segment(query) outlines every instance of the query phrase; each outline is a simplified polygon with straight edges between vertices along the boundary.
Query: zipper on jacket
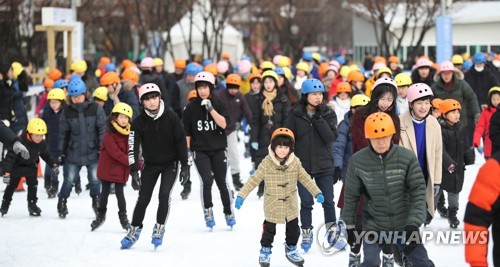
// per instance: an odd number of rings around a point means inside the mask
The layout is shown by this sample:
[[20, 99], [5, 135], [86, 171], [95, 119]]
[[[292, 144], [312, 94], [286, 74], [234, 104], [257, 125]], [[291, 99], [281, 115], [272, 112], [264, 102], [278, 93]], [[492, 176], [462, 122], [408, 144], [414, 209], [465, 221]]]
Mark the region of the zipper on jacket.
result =
[[385, 197], [386, 196], [389, 208], [389, 219], [391, 230], [394, 229], [393, 226], [393, 217], [392, 219], [393, 209], [392, 204], [390, 200], [388, 188], [387, 183], [386, 170], [384, 162], [382, 155], [378, 155], [382, 166], [384, 183], [384, 188], [386, 193]]

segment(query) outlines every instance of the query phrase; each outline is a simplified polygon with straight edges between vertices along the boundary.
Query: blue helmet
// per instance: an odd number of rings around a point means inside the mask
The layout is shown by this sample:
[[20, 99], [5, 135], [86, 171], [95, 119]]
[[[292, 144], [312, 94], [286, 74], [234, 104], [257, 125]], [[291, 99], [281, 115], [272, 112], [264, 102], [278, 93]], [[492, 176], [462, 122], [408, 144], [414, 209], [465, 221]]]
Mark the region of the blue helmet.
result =
[[116, 65], [114, 63], [110, 63], [106, 65], [105, 68], [105, 72], [116, 71]]
[[343, 56], [339, 56], [334, 59], [342, 65], [344, 65], [346, 62], [345, 58]]
[[202, 71], [201, 69], [202, 67], [194, 63], [189, 63], [186, 67], [185, 73], [191, 75], [195, 75]]
[[56, 80], [54, 83], [54, 87], [52, 88], [61, 88], [66, 87], [68, 86], [68, 82], [67, 81], [63, 79], [58, 79], [60, 80]]
[[76, 80], [82, 80], [80, 75], [76, 74], [74, 74], [69, 77], [69, 82]]
[[303, 95], [304, 95], [315, 92], [325, 92], [324, 86], [322, 82], [320, 80], [313, 78], [309, 78], [303, 82], [301, 89]]
[[470, 69], [473, 65], [474, 64], [470, 61], [468, 60], [464, 62], [462, 66], [463, 70], [470, 70]]
[[302, 59], [305, 61], [313, 61], [313, 57], [311, 52], [303, 52]]
[[86, 86], [84, 82], [80, 79], [78, 80], [77, 79], [70, 81], [68, 84], [68, 95], [71, 96], [75, 96], [83, 94], [86, 92]]
[[247, 56], [244, 56], [240, 59], [242, 60], [246, 60], [250, 62], [252, 62], [252, 61], [251, 57]]
[[476, 54], [475, 52], [473, 59], [474, 57], [474, 63], [486, 63], [487, 60], [485, 55], [481, 52], [477, 52]]
[[212, 64], [212, 60], [208, 59], [204, 59], [202, 63], [203, 67], [207, 66], [208, 65]]
[[279, 75], [285, 76], [286, 75], [284, 69], [280, 67], [276, 67], [274, 70], [275, 73]]

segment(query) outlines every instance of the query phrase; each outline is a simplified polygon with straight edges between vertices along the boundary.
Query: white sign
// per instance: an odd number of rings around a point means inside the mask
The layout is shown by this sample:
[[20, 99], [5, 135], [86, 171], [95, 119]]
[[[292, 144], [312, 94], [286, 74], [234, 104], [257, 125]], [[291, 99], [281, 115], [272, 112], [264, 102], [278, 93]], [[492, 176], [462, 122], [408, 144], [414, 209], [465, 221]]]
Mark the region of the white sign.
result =
[[72, 26], [75, 22], [75, 18], [73, 17], [73, 13], [72, 9], [65, 8], [47, 7], [42, 7], [42, 25], [46, 26], [61, 25], [67, 25]]
[[[74, 28], [72, 32], [72, 45], [71, 49], [72, 57], [72, 61], [83, 59], [84, 37], [83, 39], [84, 31], [84, 26], [82, 22], [75, 22], [70, 25], [75, 27]], [[67, 55], [67, 33], [64, 33], [64, 57], [68, 56]]]

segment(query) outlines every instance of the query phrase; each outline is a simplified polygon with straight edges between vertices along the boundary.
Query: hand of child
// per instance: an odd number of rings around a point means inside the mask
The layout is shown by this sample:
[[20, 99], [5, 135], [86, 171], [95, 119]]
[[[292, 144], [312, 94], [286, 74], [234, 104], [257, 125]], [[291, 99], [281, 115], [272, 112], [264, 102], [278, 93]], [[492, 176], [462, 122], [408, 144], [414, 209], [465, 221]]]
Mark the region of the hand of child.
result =
[[206, 109], [209, 113], [210, 112], [213, 110], [213, 106], [212, 105], [211, 100], [207, 99], [203, 99], [205, 100], [202, 100], [201, 104], [203, 107], [204, 105]]
[[254, 150], [258, 150], [259, 146], [258, 142], [253, 142], [252, 141], [251, 146]]
[[141, 181], [140, 177], [138, 173], [134, 173], [130, 176], [132, 176], [132, 188], [136, 191], [140, 190], [141, 185]]
[[244, 200], [242, 197], [238, 196], [237, 197], [235, 203], [235, 207], [238, 209], [240, 209], [243, 204]]
[[30, 154], [26, 147], [19, 141], [15, 141], [15, 142], [13, 145], [13, 150], [15, 154], [20, 154], [22, 158], [26, 160], [30, 158]]
[[10, 173], [4, 173], [3, 178], [3, 182], [7, 185], [11, 184], [10, 183]]
[[316, 197], [316, 201], [319, 203], [324, 203], [324, 198], [323, 194], [319, 193], [321, 194], [318, 194]]

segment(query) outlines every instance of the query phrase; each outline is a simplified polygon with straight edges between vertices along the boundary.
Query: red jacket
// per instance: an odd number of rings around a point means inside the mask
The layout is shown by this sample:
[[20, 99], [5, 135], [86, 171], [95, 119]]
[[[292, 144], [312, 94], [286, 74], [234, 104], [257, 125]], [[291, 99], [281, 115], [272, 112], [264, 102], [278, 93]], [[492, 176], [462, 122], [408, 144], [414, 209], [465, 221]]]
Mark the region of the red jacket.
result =
[[339, 83], [344, 81], [342, 77], [343, 76], [337, 75], [338, 76], [334, 79], [333, 80], [331, 85], [329, 89], [328, 97], [328, 101], [330, 101], [332, 98], [332, 96], [337, 94], [337, 86]]
[[98, 165], [97, 176], [100, 180], [117, 183], [126, 183], [128, 179], [130, 171], [129, 169], [128, 152], [128, 135], [123, 135], [113, 131], [113, 132], [108, 129], [103, 139]]
[[488, 107], [484, 109], [480, 116], [480, 118], [475, 128], [473, 139], [473, 146], [477, 148], [479, 146], [481, 138], [483, 138], [484, 148], [484, 157], [491, 157], [492, 148], [492, 144], [491, 140], [489, 136], [489, 129], [491, 117], [495, 113], [497, 109], [492, 107]]

